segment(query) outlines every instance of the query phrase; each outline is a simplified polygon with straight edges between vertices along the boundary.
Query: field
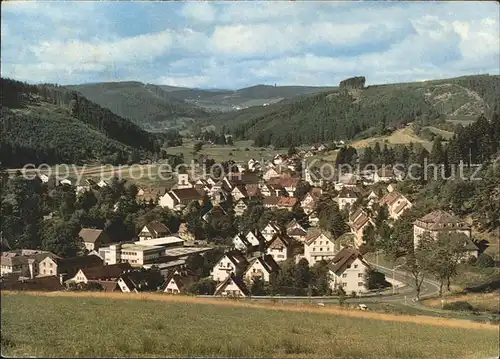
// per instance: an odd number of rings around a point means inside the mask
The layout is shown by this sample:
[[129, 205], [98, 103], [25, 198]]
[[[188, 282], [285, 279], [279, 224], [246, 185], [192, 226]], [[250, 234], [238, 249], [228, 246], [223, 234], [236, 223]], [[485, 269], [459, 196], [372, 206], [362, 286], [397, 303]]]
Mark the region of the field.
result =
[[[273, 150], [266, 148], [252, 147], [252, 141], [247, 141], [236, 141], [233, 146], [227, 145], [226, 146], [216, 145], [204, 144], [201, 151], [199, 153], [207, 156], [213, 159], [217, 162], [232, 160], [236, 162], [247, 161], [252, 158], [256, 160], [266, 159], [270, 159], [278, 153], [286, 153], [287, 149]], [[185, 161], [190, 162], [193, 157], [193, 149], [194, 141], [185, 139], [183, 146], [167, 148], [167, 154], [183, 154]]]
[[391, 135], [387, 136], [379, 137], [373, 137], [366, 139], [355, 141], [349, 145], [357, 149], [361, 148], [375, 145], [376, 142], [379, 142], [382, 146], [385, 142], [389, 145], [416, 143], [422, 144], [426, 149], [430, 150], [432, 146], [432, 143], [423, 139], [418, 137], [409, 126], [395, 131]]
[[[465, 301], [471, 304], [475, 308], [480, 311], [487, 311], [495, 313], [500, 312], [500, 308], [499, 297], [500, 293], [498, 291], [491, 293], [471, 293], [464, 295], [450, 296], [444, 298], [445, 303], [450, 303], [460, 301]], [[435, 308], [441, 308], [441, 300], [437, 298], [435, 299], [428, 299], [423, 301], [423, 304]]]
[[2, 354], [6, 356], [137, 357], [193, 356], [311, 358], [450, 358], [459, 359], [488, 358], [498, 355], [498, 327], [493, 325], [419, 316], [408, 316], [347, 310], [332, 306], [322, 307], [276, 304], [255, 304], [232, 300], [215, 300], [152, 294], [60, 293], [34, 294], [4, 293], [2, 297]]

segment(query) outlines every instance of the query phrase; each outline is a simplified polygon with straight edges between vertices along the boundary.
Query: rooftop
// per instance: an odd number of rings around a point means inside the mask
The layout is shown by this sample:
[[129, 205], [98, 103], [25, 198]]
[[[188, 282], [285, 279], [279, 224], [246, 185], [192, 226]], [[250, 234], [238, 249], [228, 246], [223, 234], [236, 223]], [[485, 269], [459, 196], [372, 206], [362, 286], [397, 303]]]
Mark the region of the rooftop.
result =
[[174, 236], [170, 236], [166, 237], [162, 237], [143, 240], [137, 241], [133, 244], [150, 247], [153, 246], [165, 246], [173, 244], [177, 244], [182, 245], [184, 242], [184, 240], [178, 237]]

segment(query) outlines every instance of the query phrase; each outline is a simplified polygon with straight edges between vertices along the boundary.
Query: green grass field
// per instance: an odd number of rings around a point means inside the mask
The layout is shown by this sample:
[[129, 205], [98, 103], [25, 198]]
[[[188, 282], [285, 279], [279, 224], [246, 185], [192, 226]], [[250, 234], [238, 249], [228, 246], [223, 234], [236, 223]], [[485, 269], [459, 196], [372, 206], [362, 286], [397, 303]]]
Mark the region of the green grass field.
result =
[[[254, 157], [255, 160], [270, 159], [278, 153], [286, 153], [287, 149], [276, 150], [272, 150], [268, 148], [262, 148], [252, 146], [253, 141], [249, 140], [245, 141], [236, 141], [233, 146], [227, 145], [226, 146], [216, 145], [204, 144], [202, 149], [199, 153], [207, 156], [215, 160], [216, 162], [232, 160], [236, 162], [247, 161]], [[183, 154], [185, 161], [189, 162], [193, 157], [193, 148], [195, 141], [185, 139], [182, 146], [167, 148], [167, 154]]]
[[433, 318], [396, 316], [387, 314], [353, 311], [344, 313], [339, 309], [247, 304], [229, 300], [216, 303], [214, 301], [156, 294], [137, 296], [121, 294], [95, 295], [80, 293], [66, 295], [56, 294], [48, 296], [13, 293], [2, 293], [2, 356], [71, 357], [139, 357], [192, 356], [310, 358], [385, 358], [426, 358], [483, 359], [498, 355], [498, 327]]

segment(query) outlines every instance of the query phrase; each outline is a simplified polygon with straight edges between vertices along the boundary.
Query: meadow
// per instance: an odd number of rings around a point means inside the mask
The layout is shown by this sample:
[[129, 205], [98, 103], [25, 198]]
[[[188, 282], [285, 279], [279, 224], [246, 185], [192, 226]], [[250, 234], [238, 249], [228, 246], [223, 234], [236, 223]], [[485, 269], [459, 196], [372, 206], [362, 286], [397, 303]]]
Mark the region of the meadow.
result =
[[498, 326], [486, 324], [419, 316], [408, 316], [349, 310], [333, 306], [288, 305], [275, 303], [253, 303], [246, 301], [205, 299], [157, 294], [61, 293], [16, 293], [2, 292], [2, 356], [83, 357], [163, 357], [170, 356], [320, 358], [361, 358], [365, 359], [384, 358], [428, 358], [483, 359], [498, 355]]

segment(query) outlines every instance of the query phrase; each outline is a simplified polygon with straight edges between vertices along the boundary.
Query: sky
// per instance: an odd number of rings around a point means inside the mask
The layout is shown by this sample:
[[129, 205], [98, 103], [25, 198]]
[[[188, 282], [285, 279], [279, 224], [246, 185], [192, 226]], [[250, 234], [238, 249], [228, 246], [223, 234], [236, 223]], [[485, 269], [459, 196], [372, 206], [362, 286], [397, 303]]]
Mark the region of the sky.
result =
[[368, 84], [420, 81], [474, 74], [500, 74], [500, 11], [498, 2], [317, 2], [309, 1], [257, 2], [145, 2], [10, 1], [1, 3], [1, 75], [32, 83], [45, 82], [67, 84], [132, 80], [155, 84], [188, 87], [234, 89], [260, 84], [327, 86], [337, 86], [341, 80], [353, 76], [365, 76]]

